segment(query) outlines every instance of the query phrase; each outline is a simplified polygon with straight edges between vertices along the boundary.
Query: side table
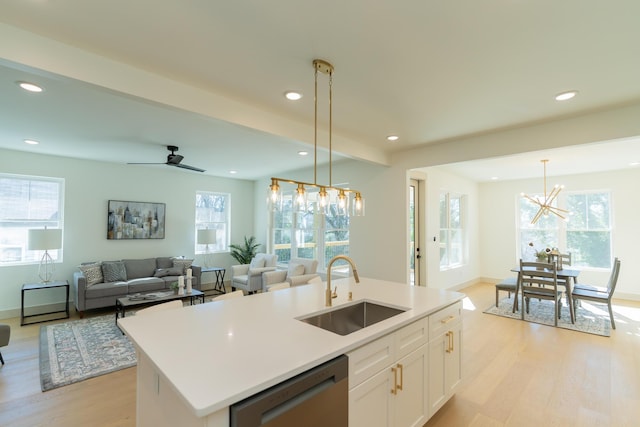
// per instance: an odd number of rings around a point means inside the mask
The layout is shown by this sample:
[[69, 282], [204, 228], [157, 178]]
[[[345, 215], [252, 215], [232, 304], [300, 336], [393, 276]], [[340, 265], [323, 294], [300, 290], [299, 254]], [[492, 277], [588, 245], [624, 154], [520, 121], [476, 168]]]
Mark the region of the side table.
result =
[[214, 286], [213, 290], [221, 294], [227, 293], [224, 284], [225, 269], [218, 267], [203, 267], [201, 270], [202, 273], [211, 272], [215, 273], [216, 280]]
[[[70, 287], [68, 281], [64, 280], [65, 281], [55, 281], [44, 283], [37, 283], [23, 284], [21, 292], [21, 326], [53, 320], [65, 319], [70, 317], [69, 310], [69, 299]], [[48, 289], [52, 288], [66, 288], [65, 310], [61, 310], [27, 315], [24, 314], [25, 302], [25, 292], [30, 291]], [[53, 319], [48, 319], [29, 323], [25, 323], [25, 319], [32, 317], [41, 316], [56, 313], [65, 313], [66, 317], [60, 317]]]

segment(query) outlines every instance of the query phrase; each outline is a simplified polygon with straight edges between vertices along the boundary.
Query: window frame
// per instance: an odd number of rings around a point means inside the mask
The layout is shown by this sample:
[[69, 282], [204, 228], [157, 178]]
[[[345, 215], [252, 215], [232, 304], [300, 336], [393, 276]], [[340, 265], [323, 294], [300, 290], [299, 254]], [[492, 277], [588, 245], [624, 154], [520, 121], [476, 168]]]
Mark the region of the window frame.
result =
[[[467, 235], [466, 228], [466, 205], [466, 195], [464, 194], [446, 190], [441, 190], [439, 196], [439, 270], [443, 271], [461, 267], [465, 264], [466, 256]], [[451, 227], [452, 220], [451, 215], [451, 202], [453, 198], [459, 201], [459, 220], [458, 218], [459, 227]], [[454, 239], [451, 238], [454, 233], [459, 235], [459, 240], [454, 241], [459, 242], [459, 246], [458, 250], [459, 256], [455, 261], [451, 261], [451, 257], [448, 255], [454, 253], [453, 249]], [[444, 197], [447, 212], [443, 212], [442, 199]], [[443, 250], [445, 254], [447, 261], [443, 263]], [[447, 238], [442, 239], [445, 233]], [[445, 224], [442, 224], [444, 218]]]
[[[231, 193], [202, 190], [196, 190], [195, 199], [194, 236], [194, 253], [197, 255], [203, 255], [215, 253], [226, 253], [230, 252], [231, 211]], [[214, 221], [211, 220], [207, 221], [199, 220], [199, 214], [198, 209], [205, 208], [202, 206], [198, 206], [199, 200], [204, 195], [210, 195], [224, 198], [224, 220]], [[210, 228], [216, 229], [216, 243], [208, 245], [198, 244], [197, 239], [197, 234], [199, 229], [205, 229]]]
[[[0, 228], [3, 232], [0, 235], [6, 238], [12, 234], [16, 237], [16, 233], [10, 233], [18, 231], [18, 242], [14, 241], [5, 243], [0, 239], [0, 247], [9, 246], [20, 247], [20, 259], [3, 261], [4, 252], [0, 252], [0, 266], [30, 265], [39, 263], [45, 251], [28, 250], [28, 230], [45, 227], [62, 229], [64, 233], [65, 178], [53, 177], [0, 173], [0, 180], [19, 180], [28, 182], [29, 190], [29, 197], [36, 192], [30, 188], [36, 183], [53, 183], [57, 185], [57, 209], [52, 213], [57, 214], [55, 220], [51, 217], [34, 218], [28, 217], [5, 217], [5, 213], [0, 212]], [[47, 251], [55, 263], [63, 263], [63, 248]], [[6, 204], [10, 196], [0, 194]], [[18, 224], [23, 222], [22, 226], [16, 225], [12, 226], [7, 224]], [[34, 211], [28, 206], [29, 213]], [[25, 204], [31, 205], [30, 199]], [[0, 200], [0, 209], [3, 204]], [[64, 247], [64, 234], [63, 235], [63, 245]], [[20, 209], [19, 206], [13, 209]]]
[[[572, 191], [559, 195], [554, 206], [569, 210], [569, 220], [565, 221], [554, 215], [549, 215], [553, 225], [548, 225], [542, 228], [537, 225], [545, 218], [540, 219], [536, 225], [523, 227], [522, 203], [531, 203], [518, 196], [518, 217], [520, 221], [516, 224], [518, 229], [518, 235], [520, 242], [520, 256], [524, 259], [531, 259], [535, 250], [539, 251], [549, 247], [558, 247], [563, 252], [572, 252], [572, 267], [590, 270], [606, 270], [612, 268], [613, 238], [613, 195], [611, 190], [603, 189]], [[609, 254], [606, 265], [597, 266], [582, 262], [577, 251], [569, 247], [569, 233], [581, 230], [571, 228], [571, 220], [572, 210], [569, 206], [568, 199], [573, 196], [588, 196], [591, 195], [606, 195], [608, 207], [608, 227], [596, 229], [586, 228], [584, 232], [605, 232], [608, 236], [608, 247], [603, 249]], [[532, 241], [533, 247], [529, 246], [530, 239], [522, 234], [532, 230], [546, 231], [547, 236], [556, 236], [547, 238], [545, 242]], [[587, 210], [589, 205], [586, 205]]]

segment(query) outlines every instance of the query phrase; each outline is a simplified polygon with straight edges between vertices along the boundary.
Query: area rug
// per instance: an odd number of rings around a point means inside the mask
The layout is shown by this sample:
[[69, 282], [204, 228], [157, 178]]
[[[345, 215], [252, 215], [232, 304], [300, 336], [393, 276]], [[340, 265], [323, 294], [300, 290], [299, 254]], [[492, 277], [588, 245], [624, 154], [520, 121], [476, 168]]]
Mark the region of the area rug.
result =
[[136, 365], [136, 356], [134, 346], [115, 324], [114, 315], [106, 315], [79, 320], [42, 326], [40, 330], [40, 367], [41, 389], [45, 391], [105, 374]]
[[[576, 320], [575, 324], [571, 324], [569, 309], [565, 302], [562, 307], [561, 312], [561, 317], [558, 321], [558, 327], [571, 330], [604, 336], [610, 336], [610, 322], [607, 307], [582, 301], [581, 306], [576, 309]], [[552, 301], [531, 299], [530, 304], [530, 312], [525, 314], [525, 320], [531, 322], [550, 326], [554, 327], [554, 306]], [[494, 305], [483, 312], [513, 319], [521, 320], [521, 312], [512, 313], [513, 302], [513, 298], [506, 297], [499, 301], [498, 308]]]

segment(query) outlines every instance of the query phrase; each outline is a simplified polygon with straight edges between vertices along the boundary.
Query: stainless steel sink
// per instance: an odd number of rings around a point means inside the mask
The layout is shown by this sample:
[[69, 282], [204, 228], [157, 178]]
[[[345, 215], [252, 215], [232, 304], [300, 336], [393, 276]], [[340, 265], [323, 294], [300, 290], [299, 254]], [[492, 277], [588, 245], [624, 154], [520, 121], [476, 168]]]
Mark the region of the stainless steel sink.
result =
[[298, 319], [304, 322], [340, 335], [346, 335], [399, 314], [407, 310], [388, 306], [368, 301], [362, 301], [350, 305], [338, 307], [332, 310], [304, 317]]

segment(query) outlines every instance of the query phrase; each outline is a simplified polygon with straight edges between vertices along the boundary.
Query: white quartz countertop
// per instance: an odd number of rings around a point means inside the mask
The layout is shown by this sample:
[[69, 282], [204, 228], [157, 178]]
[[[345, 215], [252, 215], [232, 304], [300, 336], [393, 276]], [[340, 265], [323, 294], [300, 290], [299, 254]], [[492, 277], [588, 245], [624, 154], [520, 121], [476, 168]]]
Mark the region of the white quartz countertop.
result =
[[384, 335], [455, 302], [465, 297], [462, 293], [409, 286], [404, 284], [364, 278], [357, 284], [351, 279], [332, 280], [332, 288], [337, 286], [339, 298], [333, 299], [333, 307], [348, 304], [348, 292], [353, 292], [353, 301], [367, 300], [408, 309], [403, 313], [345, 336], [336, 334], [297, 320], [296, 318], [330, 309], [325, 306], [325, 284], [312, 284], [271, 292], [189, 306], [185, 308], [128, 317], [118, 321], [121, 328], [141, 351], [151, 359], [158, 373], [166, 379], [198, 417], [205, 416]]

